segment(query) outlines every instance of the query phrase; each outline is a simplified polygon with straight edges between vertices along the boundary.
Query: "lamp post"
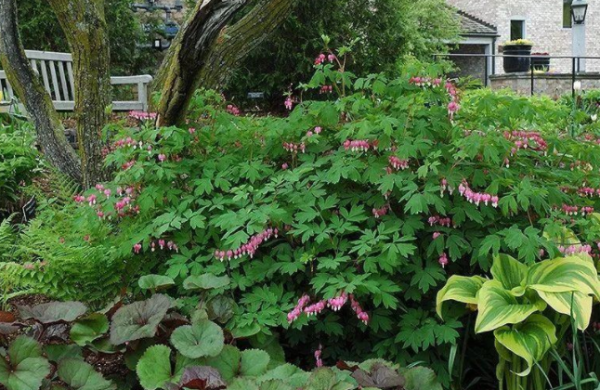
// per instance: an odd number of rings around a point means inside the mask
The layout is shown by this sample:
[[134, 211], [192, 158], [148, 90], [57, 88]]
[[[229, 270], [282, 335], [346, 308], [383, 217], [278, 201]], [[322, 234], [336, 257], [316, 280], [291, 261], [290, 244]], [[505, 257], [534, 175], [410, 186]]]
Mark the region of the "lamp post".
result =
[[[585, 0], [574, 0], [571, 5], [571, 14], [573, 19], [572, 34], [572, 48], [574, 57], [582, 57], [586, 56], [586, 34], [585, 23], [588, 7], [588, 2]], [[585, 73], [586, 67], [585, 59], [581, 59], [577, 58], [577, 62], [578, 66], [576, 71]]]

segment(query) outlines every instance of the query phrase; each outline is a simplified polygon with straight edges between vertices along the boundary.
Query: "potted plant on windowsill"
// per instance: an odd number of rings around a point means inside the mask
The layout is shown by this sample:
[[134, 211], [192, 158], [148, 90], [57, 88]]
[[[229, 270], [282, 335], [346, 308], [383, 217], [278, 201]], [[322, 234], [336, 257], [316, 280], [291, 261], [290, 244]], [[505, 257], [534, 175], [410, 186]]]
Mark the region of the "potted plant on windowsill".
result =
[[523, 39], [518, 39], [520, 40], [509, 41], [504, 44], [503, 53], [508, 57], [504, 57], [504, 70], [506, 73], [523, 72], [527, 72], [530, 68], [531, 60], [530, 58], [533, 42]]
[[532, 53], [531, 62], [532, 67], [535, 71], [539, 71], [548, 72], [550, 69], [550, 58], [548, 52], [538, 52]]

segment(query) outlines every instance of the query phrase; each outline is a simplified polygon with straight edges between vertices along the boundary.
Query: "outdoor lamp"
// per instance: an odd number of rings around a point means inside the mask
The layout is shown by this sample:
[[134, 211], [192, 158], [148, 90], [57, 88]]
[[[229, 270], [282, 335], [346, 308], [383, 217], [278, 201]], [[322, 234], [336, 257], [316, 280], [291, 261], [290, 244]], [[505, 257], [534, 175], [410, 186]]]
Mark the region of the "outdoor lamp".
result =
[[153, 47], [156, 49], [162, 49], [162, 43], [161, 39], [156, 39], [155, 38]]
[[574, 0], [571, 5], [571, 11], [574, 23], [577, 24], [584, 24], [585, 22], [588, 6], [588, 2], [585, 0]]

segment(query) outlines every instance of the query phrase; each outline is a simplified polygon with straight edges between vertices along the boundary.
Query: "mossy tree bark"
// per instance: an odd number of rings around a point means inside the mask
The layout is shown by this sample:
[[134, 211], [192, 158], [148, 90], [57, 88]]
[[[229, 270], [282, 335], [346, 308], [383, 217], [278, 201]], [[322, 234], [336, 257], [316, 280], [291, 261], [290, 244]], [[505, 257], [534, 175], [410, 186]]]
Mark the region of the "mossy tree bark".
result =
[[75, 91], [75, 113], [79, 146], [79, 158], [66, 140], [63, 127], [48, 95], [25, 55], [18, 32], [15, 0], [0, 0], [0, 59], [10, 82], [19, 98], [24, 104], [36, 127], [39, 142], [44, 153], [52, 164], [87, 188], [102, 180], [107, 179], [107, 174], [103, 167], [102, 151], [105, 144], [102, 135], [102, 130], [108, 119], [108, 108], [111, 102], [110, 65], [109, 43], [104, 12], [104, 0], [48, 0], [57, 16], [69, 43], [73, 56]]
[[105, 0], [48, 0], [56, 15], [67, 38], [73, 57], [73, 61], [75, 85], [75, 112], [77, 120], [77, 131], [83, 176], [83, 187], [88, 188], [99, 181], [108, 179], [108, 175], [103, 166], [103, 158], [102, 151], [106, 143], [102, 135], [102, 131], [109, 117], [109, 107], [111, 103], [110, 62], [109, 40], [105, 16]]
[[15, 0], [0, 0], [0, 62], [15, 93], [24, 104], [36, 128], [38, 143], [51, 164], [80, 183], [82, 179], [81, 164], [76, 153], [69, 144], [65, 136], [62, 124], [54, 108], [50, 97], [46, 92], [38, 76], [32, 69], [26, 56], [19, 37], [17, 18], [17, 12]]
[[194, 92], [198, 88], [217, 89], [225, 85], [231, 73], [243, 58], [282, 23], [299, 0], [262, 0], [245, 16], [232, 26], [226, 26], [234, 14], [242, 8], [247, 0], [207, 0], [198, 4], [170, 48], [157, 76], [154, 89], [161, 91], [161, 99], [157, 108], [158, 117], [157, 124], [161, 126], [174, 125], [182, 121]]

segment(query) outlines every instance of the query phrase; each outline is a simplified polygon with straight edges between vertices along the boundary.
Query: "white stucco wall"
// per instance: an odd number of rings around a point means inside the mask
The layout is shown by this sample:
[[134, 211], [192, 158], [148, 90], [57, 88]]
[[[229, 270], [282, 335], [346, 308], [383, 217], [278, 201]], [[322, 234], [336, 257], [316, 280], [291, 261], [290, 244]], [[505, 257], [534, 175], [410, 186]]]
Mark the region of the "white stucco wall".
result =
[[[533, 52], [548, 52], [552, 55], [572, 55], [571, 30], [563, 28], [563, 0], [448, 0], [448, 3], [483, 20], [496, 26], [500, 35], [497, 42], [496, 52], [498, 53], [498, 46], [510, 39], [510, 19], [524, 19], [526, 26], [526, 38], [535, 42]], [[589, 5], [586, 23], [586, 43], [588, 56], [600, 56], [600, 6], [600, 2], [591, 0]], [[561, 60], [555, 59], [552, 62], [553, 71], [570, 72], [571, 68], [571, 61], [566, 59]], [[600, 71], [600, 60], [589, 60], [587, 64], [587, 71]], [[497, 66], [497, 72], [502, 73], [502, 59], [498, 59]]]

